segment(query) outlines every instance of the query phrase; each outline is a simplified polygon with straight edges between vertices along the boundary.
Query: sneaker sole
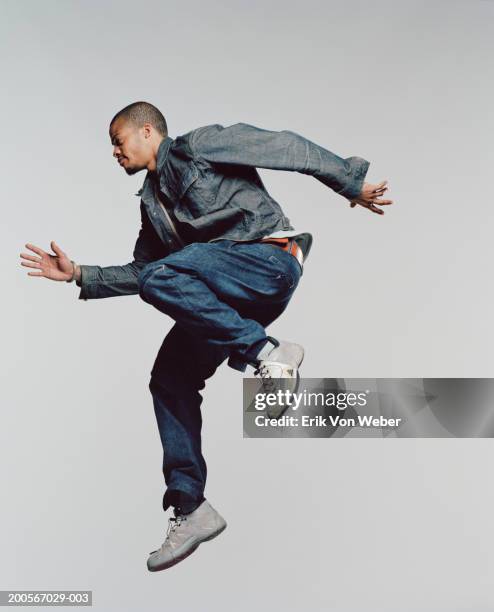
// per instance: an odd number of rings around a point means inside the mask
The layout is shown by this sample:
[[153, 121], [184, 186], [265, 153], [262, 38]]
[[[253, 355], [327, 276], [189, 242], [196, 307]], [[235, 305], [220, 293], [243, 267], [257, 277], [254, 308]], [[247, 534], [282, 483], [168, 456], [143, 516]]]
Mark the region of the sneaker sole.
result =
[[152, 572], [162, 571], [162, 570], [170, 568], [184, 560], [194, 552], [195, 552], [200, 545], [205, 542], [209, 541], [213, 539], [222, 533], [226, 529], [227, 525], [226, 523], [221, 528], [207, 537], [194, 544], [193, 546], [186, 551], [180, 555], [174, 558], [168, 562], [157, 566], [151, 567], [153, 568], [148, 567], [148, 570]]

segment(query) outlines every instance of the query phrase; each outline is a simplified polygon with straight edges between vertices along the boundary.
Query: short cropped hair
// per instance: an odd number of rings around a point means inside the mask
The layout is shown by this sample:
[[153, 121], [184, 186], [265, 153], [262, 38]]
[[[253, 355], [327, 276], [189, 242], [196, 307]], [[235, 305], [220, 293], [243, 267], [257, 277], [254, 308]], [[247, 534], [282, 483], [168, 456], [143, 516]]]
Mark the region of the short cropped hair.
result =
[[146, 123], [150, 124], [162, 135], [166, 137], [168, 133], [166, 120], [160, 110], [150, 103], [142, 101], [138, 101], [127, 106], [120, 110], [112, 119], [110, 123], [110, 126], [118, 119], [122, 118], [138, 127], [142, 127]]

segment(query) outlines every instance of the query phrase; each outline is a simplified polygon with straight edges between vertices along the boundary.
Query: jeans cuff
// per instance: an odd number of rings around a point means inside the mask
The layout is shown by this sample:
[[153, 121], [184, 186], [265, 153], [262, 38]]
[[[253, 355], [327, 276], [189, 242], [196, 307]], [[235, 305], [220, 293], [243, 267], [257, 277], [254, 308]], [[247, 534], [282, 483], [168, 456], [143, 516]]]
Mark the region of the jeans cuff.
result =
[[270, 336], [265, 337], [251, 346], [248, 352], [243, 354], [235, 353], [231, 355], [228, 361], [228, 365], [234, 369], [244, 372], [248, 364], [256, 368], [259, 362], [257, 356], [268, 342], [269, 340], [275, 347], [279, 345], [279, 343], [276, 339]]
[[203, 495], [194, 496], [187, 492], [176, 489], [167, 489], [163, 497], [163, 510], [166, 511], [171, 505], [174, 509], [175, 514], [188, 514], [194, 511], [205, 499]]
[[231, 355], [228, 361], [228, 366], [236, 370], [241, 372], [245, 372], [246, 369], [248, 364], [249, 363], [245, 362], [244, 358], [239, 356], [240, 355], [234, 354], [236, 355]]

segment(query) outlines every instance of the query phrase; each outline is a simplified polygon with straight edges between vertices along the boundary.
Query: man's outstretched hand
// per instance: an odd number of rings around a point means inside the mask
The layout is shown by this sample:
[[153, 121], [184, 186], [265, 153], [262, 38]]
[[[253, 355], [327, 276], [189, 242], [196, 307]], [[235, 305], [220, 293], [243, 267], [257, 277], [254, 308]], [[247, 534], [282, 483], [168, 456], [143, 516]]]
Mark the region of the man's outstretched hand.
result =
[[388, 188], [386, 180], [378, 184], [374, 185], [368, 183], [364, 183], [361, 193], [358, 197], [350, 201], [350, 207], [353, 208], [358, 205], [362, 206], [377, 214], [383, 215], [384, 211], [376, 206], [390, 205], [394, 202], [391, 200], [384, 200], [380, 199]]
[[74, 271], [74, 266], [69, 258], [53, 240], [50, 246], [55, 255], [50, 254], [44, 251], [40, 248], [30, 243], [26, 243], [25, 247], [37, 255], [21, 253], [20, 256], [24, 261], [20, 262], [22, 266], [36, 269], [37, 271], [27, 272], [31, 276], [42, 276], [57, 281], [67, 281], [71, 279]]

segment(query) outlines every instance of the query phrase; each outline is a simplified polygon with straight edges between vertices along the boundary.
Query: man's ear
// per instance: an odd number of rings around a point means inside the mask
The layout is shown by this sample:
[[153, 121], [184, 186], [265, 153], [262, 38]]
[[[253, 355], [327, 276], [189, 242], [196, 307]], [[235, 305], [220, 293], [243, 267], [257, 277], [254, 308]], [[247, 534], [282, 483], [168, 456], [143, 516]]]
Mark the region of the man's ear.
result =
[[147, 123], [146, 122], [143, 126], [144, 133], [144, 137], [147, 138], [151, 137], [153, 128], [151, 124]]

